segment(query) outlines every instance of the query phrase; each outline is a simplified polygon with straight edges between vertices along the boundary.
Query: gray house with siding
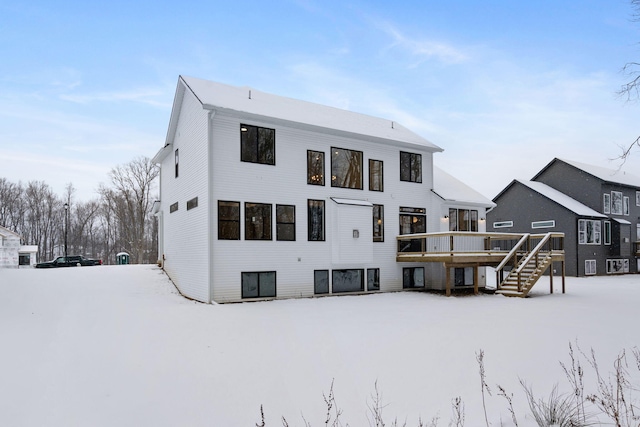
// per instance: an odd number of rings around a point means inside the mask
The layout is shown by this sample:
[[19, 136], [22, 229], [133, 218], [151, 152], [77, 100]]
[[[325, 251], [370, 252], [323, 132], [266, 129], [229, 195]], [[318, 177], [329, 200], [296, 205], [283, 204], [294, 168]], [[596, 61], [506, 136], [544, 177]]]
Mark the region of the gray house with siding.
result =
[[537, 233], [551, 231], [565, 232], [566, 275], [575, 276], [600, 275], [626, 273], [636, 273], [640, 271], [640, 177], [614, 170], [556, 158], [546, 166], [530, 181], [514, 180], [492, 200], [498, 205], [487, 216], [487, 231], [493, 231]]

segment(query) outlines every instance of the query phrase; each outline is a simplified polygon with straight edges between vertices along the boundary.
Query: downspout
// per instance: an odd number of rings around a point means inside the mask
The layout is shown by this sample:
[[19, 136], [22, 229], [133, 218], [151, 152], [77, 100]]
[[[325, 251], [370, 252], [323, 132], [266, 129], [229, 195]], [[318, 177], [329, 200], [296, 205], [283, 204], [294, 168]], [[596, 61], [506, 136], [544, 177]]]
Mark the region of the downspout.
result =
[[213, 304], [213, 277], [212, 273], [213, 269], [213, 252], [214, 240], [212, 236], [215, 225], [213, 219], [214, 215], [213, 214], [215, 205], [212, 179], [213, 173], [213, 120], [217, 110], [209, 110], [207, 124], [207, 152], [208, 154], [207, 167], [208, 209], [207, 218], [208, 216], [208, 228], [207, 232], [208, 236], [208, 261], [207, 265], [208, 289], [208, 302]]

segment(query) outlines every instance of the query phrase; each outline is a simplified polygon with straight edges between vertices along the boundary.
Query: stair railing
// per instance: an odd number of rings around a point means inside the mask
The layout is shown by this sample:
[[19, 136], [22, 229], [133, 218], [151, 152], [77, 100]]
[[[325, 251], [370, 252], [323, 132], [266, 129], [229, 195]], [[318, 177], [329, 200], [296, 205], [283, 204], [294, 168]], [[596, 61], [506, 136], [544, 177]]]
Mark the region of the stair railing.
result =
[[504, 280], [504, 267], [508, 264], [513, 260], [514, 267], [518, 264], [517, 256], [519, 251], [522, 251], [522, 246], [529, 241], [530, 234], [526, 232], [521, 238], [505, 257], [501, 263], [496, 267], [496, 279], [497, 287], [499, 290]]
[[[513, 273], [517, 275], [518, 291], [522, 293], [522, 271], [535, 257], [535, 265], [534, 274], [540, 274], [535, 271], [539, 269], [540, 258], [538, 257], [539, 253], [543, 248], [549, 241], [551, 239], [552, 233], [547, 233], [540, 241], [522, 261]], [[527, 282], [531, 277], [530, 275], [527, 279]]]

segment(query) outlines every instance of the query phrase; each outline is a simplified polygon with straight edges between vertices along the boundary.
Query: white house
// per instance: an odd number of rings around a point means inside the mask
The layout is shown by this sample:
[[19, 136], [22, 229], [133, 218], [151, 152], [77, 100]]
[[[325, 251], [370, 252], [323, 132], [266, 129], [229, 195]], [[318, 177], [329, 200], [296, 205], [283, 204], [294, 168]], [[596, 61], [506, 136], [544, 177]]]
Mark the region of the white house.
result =
[[33, 266], [36, 262], [36, 255], [38, 250], [38, 246], [22, 246], [20, 235], [0, 225], [0, 268], [17, 268], [20, 266]]
[[261, 299], [303, 297], [332, 294], [395, 291], [411, 288], [444, 289], [443, 264], [396, 263], [397, 235], [449, 230], [451, 215], [457, 214], [455, 229], [484, 231], [485, 212], [494, 205], [445, 173], [435, 174], [439, 181], [434, 183], [433, 155], [442, 149], [393, 121], [265, 93], [245, 87], [235, 87], [184, 76], [179, 78], [165, 145], [152, 160], [160, 166], [160, 200], [155, 209], [159, 219], [159, 252], [164, 270], [184, 295], [202, 302], [232, 302]]

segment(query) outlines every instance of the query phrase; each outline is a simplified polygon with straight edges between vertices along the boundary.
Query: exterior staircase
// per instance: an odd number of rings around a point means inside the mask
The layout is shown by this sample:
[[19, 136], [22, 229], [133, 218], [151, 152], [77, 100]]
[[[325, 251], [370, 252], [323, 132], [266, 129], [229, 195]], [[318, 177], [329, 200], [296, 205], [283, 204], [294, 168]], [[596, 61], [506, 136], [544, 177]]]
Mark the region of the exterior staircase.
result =
[[[533, 249], [528, 250], [525, 243], [529, 241], [529, 235], [525, 236], [512, 250], [498, 267], [496, 271], [498, 276], [496, 293], [511, 297], [526, 297], [529, 292], [539, 279], [547, 270], [551, 266], [553, 259], [553, 251], [549, 249], [547, 243], [551, 237], [551, 232], [541, 239]], [[511, 263], [515, 264], [506, 277], [501, 280], [503, 268]]]

